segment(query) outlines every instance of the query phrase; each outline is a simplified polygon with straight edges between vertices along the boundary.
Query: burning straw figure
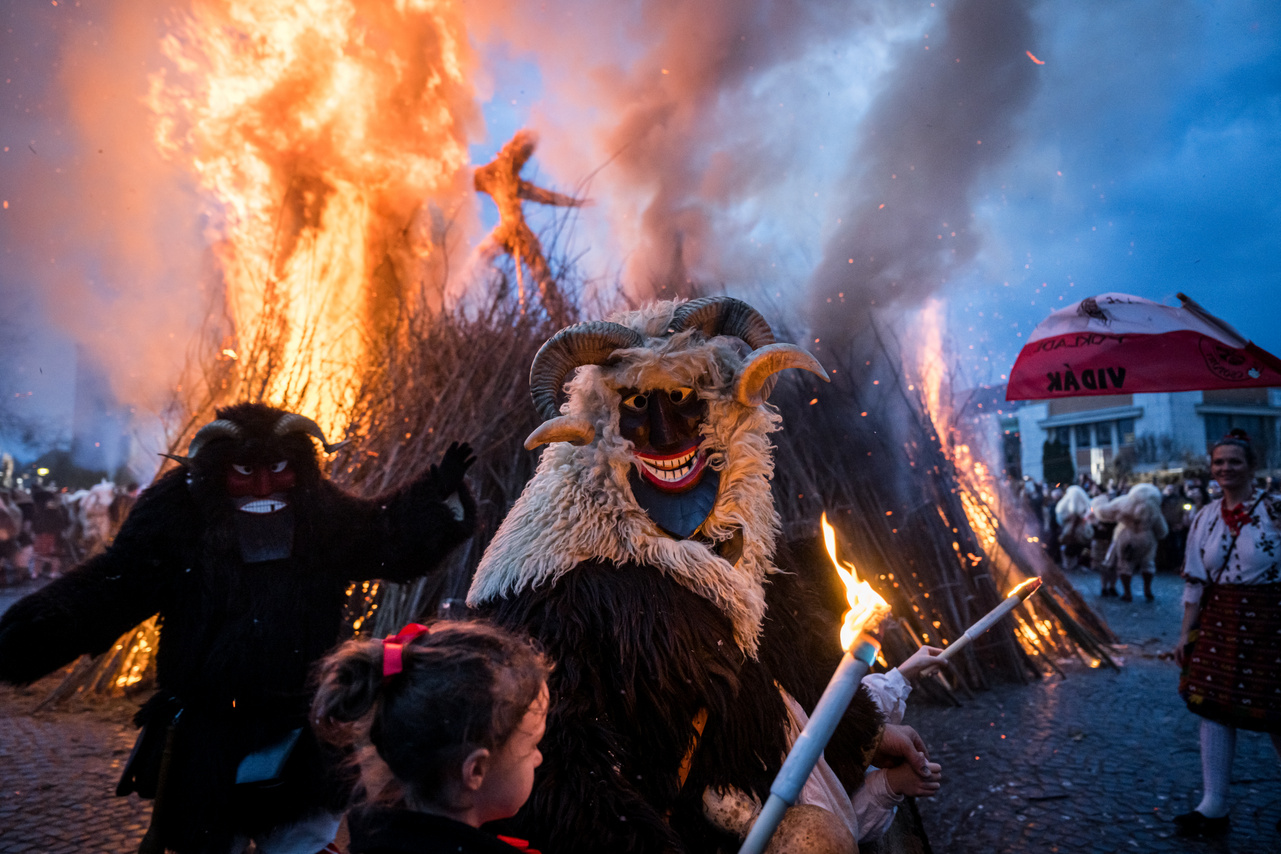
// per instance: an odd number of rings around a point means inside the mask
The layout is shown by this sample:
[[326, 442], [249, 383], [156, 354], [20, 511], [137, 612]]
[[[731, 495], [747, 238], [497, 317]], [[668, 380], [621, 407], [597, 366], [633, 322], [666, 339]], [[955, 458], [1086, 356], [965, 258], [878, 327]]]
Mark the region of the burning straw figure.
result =
[[[479, 564], [468, 601], [502, 625], [533, 633], [557, 664], [551, 678], [553, 702], [535, 790], [512, 831], [555, 853], [705, 851], [738, 847], [786, 754], [796, 702], [811, 709], [841, 655], [836, 629], [810, 621], [820, 609], [803, 588], [803, 574], [776, 574], [775, 549], [780, 524], [769, 485], [774, 465], [769, 434], [780, 428], [780, 416], [764, 402], [778, 371], [796, 367], [827, 376], [813, 357], [793, 345], [776, 344], [768, 323], [738, 299], [714, 298], [683, 303], [663, 302], [621, 314], [612, 322], [588, 322], [564, 329], [545, 344], [531, 367], [531, 395], [546, 421], [527, 441], [528, 448], [550, 443], [534, 475]], [[815, 807], [816, 793], [804, 813], [852, 847], [858, 822], [845, 790], [856, 790], [879, 743], [924, 761], [906, 742], [914, 733], [892, 730], [879, 742], [880, 718], [864, 692], [858, 696], [827, 750], [830, 809], [845, 818]], [[562, 408], [557, 398], [567, 381], [568, 400]]]
[[333, 838], [345, 796], [342, 783], [331, 779], [309, 726], [307, 680], [310, 667], [339, 640], [346, 586], [352, 581], [374, 577], [400, 581], [422, 575], [472, 532], [471, 502], [462, 480], [471, 454], [467, 446], [451, 447], [440, 465], [403, 490], [380, 500], [364, 500], [344, 493], [322, 477], [312, 439], [330, 451], [319, 426], [308, 418], [255, 403], [225, 408], [195, 435], [183, 463], [144, 492], [108, 550], [14, 605], [0, 620], [0, 681], [29, 683], [85, 653], [101, 653], [123, 632], [158, 612], [161, 620], [156, 693], [136, 715], [143, 730], [117, 791], [157, 799], [144, 849], [208, 853], [241, 850], [251, 836], [261, 852], [314, 854]]
[[492, 162], [474, 171], [474, 188], [491, 196], [498, 208], [499, 223], [480, 248], [481, 255], [491, 259], [500, 252], [507, 252], [515, 261], [520, 303], [524, 305], [524, 291], [521, 267], [522, 262], [528, 267], [537, 285], [544, 307], [552, 318], [564, 317], [562, 298], [551, 274], [539, 240], [524, 219], [522, 202], [526, 200], [558, 207], [579, 207], [584, 201], [539, 187], [521, 178], [520, 173], [536, 148], [538, 138], [532, 131], [521, 130], [502, 148]]

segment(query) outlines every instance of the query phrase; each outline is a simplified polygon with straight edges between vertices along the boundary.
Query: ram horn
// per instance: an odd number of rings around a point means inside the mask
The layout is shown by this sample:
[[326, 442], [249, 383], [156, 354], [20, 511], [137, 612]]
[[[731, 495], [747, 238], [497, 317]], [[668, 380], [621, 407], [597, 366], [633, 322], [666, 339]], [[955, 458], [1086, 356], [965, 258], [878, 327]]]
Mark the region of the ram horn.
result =
[[815, 357], [798, 346], [784, 343], [776, 343], [757, 349], [749, 355], [739, 373], [735, 383], [734, 396], [737, 401], [746, 406], [758, 406], [764, 402], [772, 389], [769, 382], [773, 375], [785, 369], [796, 368], [808, 371], [820, 377], [826, 382], [830, 382], [829, 376]]
[[708, 338], [719, 335], [738, 337], [744, 341], [754, 350], [773, 344], [775, 340], [772, 330], [762, 315], [748, 304], [735, 298], [722, 296], [696, 299], [681, 305], [675, 310], [668, 332], [673, 334], [688, 329], [698, 329]]
[[244, 434], [243, 428], [239, 424], [227, 419], [217, 419], [200, 428], [190, 442], [187, 457], [191, 458], [195, 457], [201, 448], [211, 441], [222, 438], [242, 438]]
[[524, 445], [527, 450], [533, 450], [542, 445], [557, 442], [566, 442], [579, 446], [590, 444], [595, 437], [595, 429], [590, 423], [570, 416], [561, 416], [545, 422], [533, 431], [525, 441]]
[[606, 363], [616, 350], [643, 346], [644, 340], [640, 333], [616, 323], [601, 321], [591, 321], [573, 325], [561, 330], [545, 343], [534, 358], [530, 373], [531, 398], [540, 415], [548, 421], [559, 416], [558, 396], [568, 375], [579, 366]]
[[322, 429], [314, 420], [295, 413], [284, 413], [276, 423], [273, 432], [278, 437], [288, 435], [292, 433], [304, 433], [318, 440], [326, 453], [331, 453], [347, 445], [346, 441], [331, 444], [327, 441]]

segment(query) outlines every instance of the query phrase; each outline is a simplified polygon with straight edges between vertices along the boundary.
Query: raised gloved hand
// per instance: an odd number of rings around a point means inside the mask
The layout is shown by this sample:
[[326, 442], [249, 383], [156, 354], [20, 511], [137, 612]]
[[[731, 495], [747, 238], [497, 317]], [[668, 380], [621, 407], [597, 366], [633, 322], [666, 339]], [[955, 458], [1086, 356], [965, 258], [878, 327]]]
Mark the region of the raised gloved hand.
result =
[[454, 442], [449, 446], [438, 465], [431, 466], [429, 476], [438, 496], [443, 499], [459, 491], [464, 483], [464, 477], [468, 468], [475, 463], [476, 459], [469, 444]]

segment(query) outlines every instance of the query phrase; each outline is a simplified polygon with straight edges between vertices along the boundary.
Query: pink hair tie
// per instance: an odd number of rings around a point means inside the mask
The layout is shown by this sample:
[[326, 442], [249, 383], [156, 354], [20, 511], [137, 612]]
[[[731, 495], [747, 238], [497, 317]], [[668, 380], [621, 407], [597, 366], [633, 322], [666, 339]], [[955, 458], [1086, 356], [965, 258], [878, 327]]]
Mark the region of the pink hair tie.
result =
[[384, 682], [403, 671], [403, 650], [404, 646], [421, 636], [430, 633], [430, 628], [426, 625], [415, 623], [405, 625], [396, 635], [389, 636], [382, 641], [383, 647], [383, 676]]

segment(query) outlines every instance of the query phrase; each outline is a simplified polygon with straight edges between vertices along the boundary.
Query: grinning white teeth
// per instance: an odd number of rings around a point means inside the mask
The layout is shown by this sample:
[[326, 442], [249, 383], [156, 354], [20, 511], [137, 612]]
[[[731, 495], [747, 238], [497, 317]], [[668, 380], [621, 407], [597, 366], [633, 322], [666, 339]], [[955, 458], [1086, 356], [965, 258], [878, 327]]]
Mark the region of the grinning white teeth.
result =
[[671, 483], [679, 482], [689, 475], [697, 464], [697, 447], [678, 457], [667, 459], [655, 459], [638, 456], [637, 458], [653, 478], [660, 481]]
[[244, 512], [258, 514], [267, 514], [272, 513], [284, 508], [287, 502], [269, 498], [250, 501], [240, 506], [239, 511]]

